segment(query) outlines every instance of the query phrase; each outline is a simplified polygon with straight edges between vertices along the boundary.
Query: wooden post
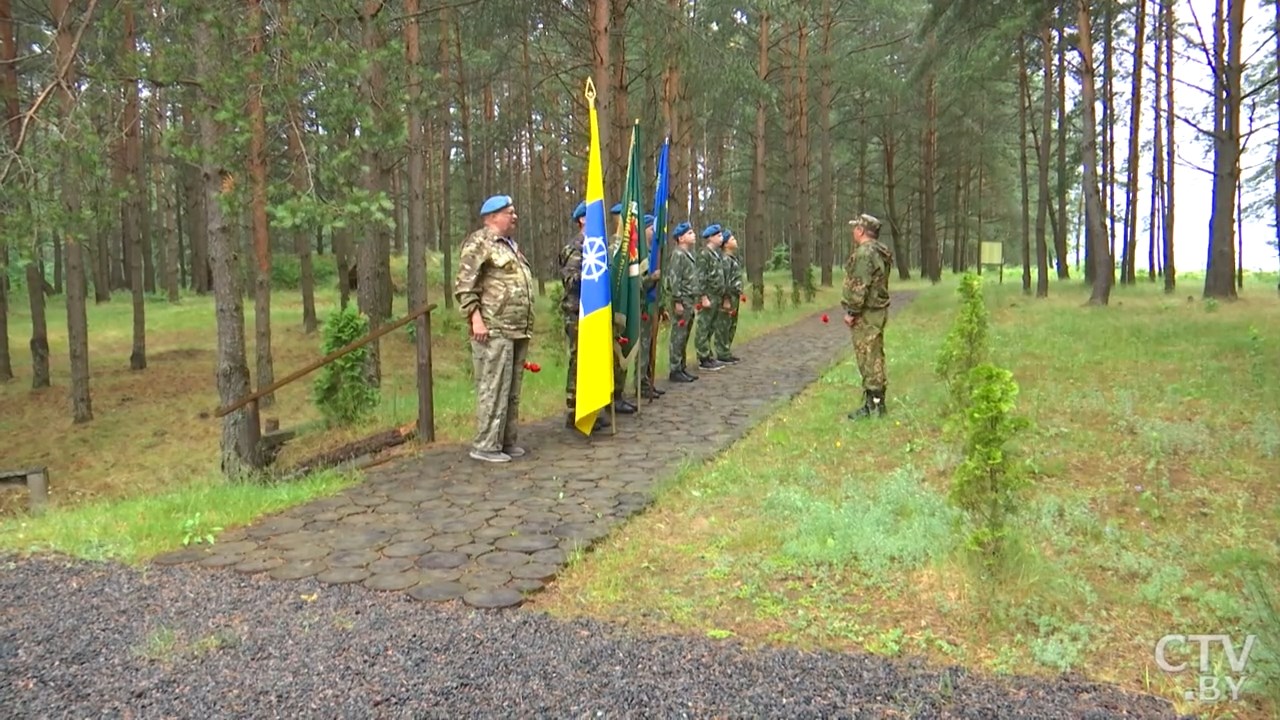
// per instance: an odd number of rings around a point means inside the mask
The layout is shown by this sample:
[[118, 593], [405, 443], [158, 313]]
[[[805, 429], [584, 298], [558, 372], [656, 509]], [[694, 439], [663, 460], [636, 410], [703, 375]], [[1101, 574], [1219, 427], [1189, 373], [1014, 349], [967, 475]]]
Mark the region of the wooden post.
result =
[[434, 422], [430, 311], [419, 314], [415, 323], [416, 356], [416, 372], [418, 400], [417, 434], [420, 442], [429, 443], [434, 441]]
[[29, 472], [26, 478], [26, 484], [28, 489], [30, 512], [34, 516], [43, 514], [47, 506], [48, 494], [48, 482], [47, 469], [40, 468]]
[[247, 404], [247, 420], [242, 441], [248, 452], [246, 456], [250, 459], [250, 465], [255, 469], [259, 469], [263, 466], [260, 445], [262, 433], [258, 398], [255, 398]]

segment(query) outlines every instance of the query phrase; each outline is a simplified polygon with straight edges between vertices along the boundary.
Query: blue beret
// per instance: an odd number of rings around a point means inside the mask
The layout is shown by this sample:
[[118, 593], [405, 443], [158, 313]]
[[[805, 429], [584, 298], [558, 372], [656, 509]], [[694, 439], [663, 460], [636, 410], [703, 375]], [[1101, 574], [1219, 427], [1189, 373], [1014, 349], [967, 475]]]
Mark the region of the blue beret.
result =
[[734, 234], [729, 228], [724, 228], [722, 231], [723, 238], [726, 240]]
[[573, 212], [571, 218], [573, 220], [577, 220], [581, 218], [585, 217], [586, 211], [586, 206], [585, 202], [580, 202]]
[[612, 207], [610, 211], [612, 215], [621, 215], [623, 208], [622, 204], [623, 203], [619, 202]]
[[687, 222], [681, 222], [672, 232], [672, 237], [679, 237], [683, 235], [691, 229], [691, 225]]
[[651, 214], [645, 214], [644, 217], [644, 226], [647, 228], [654, 225], [657, 219]]
[[707, 239], [716, 234], [722, 232], [721, 226], [717, 224], [712, 224], [705, 229], [702, 233], [702, 238]]
[[486, 200], [479, 211], [481, 216], [496, 212], [505, 208], [513, 204], [513, 200], [510, 196], [502, 195], [495, 195]]

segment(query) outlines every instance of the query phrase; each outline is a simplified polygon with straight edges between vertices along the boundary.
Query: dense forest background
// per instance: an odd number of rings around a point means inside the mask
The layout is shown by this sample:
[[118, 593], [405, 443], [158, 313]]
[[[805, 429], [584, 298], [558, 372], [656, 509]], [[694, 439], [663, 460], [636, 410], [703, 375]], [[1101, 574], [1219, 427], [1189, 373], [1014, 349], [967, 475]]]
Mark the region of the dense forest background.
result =
[[[598, 91], [608, 202], [620, 199], [632, 122], [641, 122], [648, 179], [664, 136], [672, 141], [671, 218], [737, 229], [756, 307], [765, 303], [764, 270], [789, 268], [796, 291], [837, 281], [849, 244], [846, 220], [861, 211], [881, 216], [899, 276], [933, 279], [976, 266], [980, 241], [998, 241], [1027, 292], [1045, 296], [1051, 276], [1090, 284], [1092, 304], [1107, 304], [1113, 287], [1154, 281], [1175, 292], [1180, 262], [1204, 270], [1201, 295], [1234, 299], [1243, 279], [1246, 240], [1253, 258], [1280, 233], [1279, 4], [1218, 0], [1044, 2], [1040, 0], [847, 1], [599, 0], [329, 1], [0, 0], [0, 263], [0, 379], [12, 378], [10, 305], [30, 303], [33, 385], [48, 384], [45, 298], [65, 294], [75, 418], [91, 419], [87, 304], [133, 300], [133, 369], [146, 368], [146, 302], [180, 302], [185, 293], [216, 295], [220, 358], [244, 358], [246, 332], [254, 333], [256, 359], [218, 375], [223, 396], [243, 396], [251, 363], [259, 388], [272, 380], [270, 307], [273, 290], [301, 293], [305, 330], [316, 330], [316, 283], [334, 283], [376, 325], [394, 317], [391, 259], [408, 253], [408, 305], [450, 304], [453, 253], [488, 194], [512, 193], [521, 211], [520, 235], [544, 293], [583, 186], [588, 135], [584, 83], [591, 76]], [[1205, 256], [1185, 259], [1174, 237], [1204, 237]], [[1174, 213], [1180, 182], [1206, 188]], [[427, 266], [438, 267], [439, 286], [426, 286]]]

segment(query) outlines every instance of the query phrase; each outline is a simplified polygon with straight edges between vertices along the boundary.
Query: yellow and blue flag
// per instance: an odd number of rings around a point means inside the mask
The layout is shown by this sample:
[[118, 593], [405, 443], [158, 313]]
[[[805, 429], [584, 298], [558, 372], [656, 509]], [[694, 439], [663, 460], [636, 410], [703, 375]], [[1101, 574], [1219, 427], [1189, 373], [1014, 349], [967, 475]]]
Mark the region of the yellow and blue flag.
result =
[[608, 247], [606, 236], [603, 175], [598, 130], [597, 112], [594, 102], [596, 95], [592, 81], [588, 77], [586, 93], [589, 107], [590, 143], [587, 172], [586, 210], [581, 274], [576, 376], [575, 427], [589, 436], [599, 412], [611, 404], [614, 390], [613, 319]]

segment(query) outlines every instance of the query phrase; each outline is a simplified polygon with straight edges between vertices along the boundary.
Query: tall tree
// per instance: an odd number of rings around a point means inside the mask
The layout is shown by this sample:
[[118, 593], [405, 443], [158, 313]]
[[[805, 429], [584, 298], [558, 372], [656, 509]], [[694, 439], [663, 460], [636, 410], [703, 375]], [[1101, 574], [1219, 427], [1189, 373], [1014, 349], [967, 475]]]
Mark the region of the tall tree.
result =
[[1240, 174], [1241, 113], [1244, 0], [1217, 0], [1215, 14], [1212, 70], [1214, 79], [1214, 112], [1212, 208], [1210, 212], [1208, 254], [1203, 295], [1207, 298], [1237, 299], [1237, 290], [1235, 280], [1235, 230], [1236, 192]]
[[1108, 305], [1113, 275], [1113, 262], [1106, 227], [1097, 171], [1098, 162], [1097, 143], [1098, 129], [1095, 115], [1096, 81], [1091, 32], [1091, 3], [1087, 0], [1080, 0], [1077, 9], [1077, 48], [1081, 58], [1079, 76], [1082, 92], [1083, 125], [1082, 129], [1083, 193], [1085, 208], [1086, 241], [1092, 250], [1093, 276], [1089, 305]]
[[[66, 304], [68, 341], [71, 371], [71, 401], [73, 420], [78, 424], [93, 420], [88, 352], [89, 334], [86, 304], [87, 286], [80, 232], [81, 197], [75, 170], [78, 150], [73, 142], [63, 144], [62, 167], [66, 181], [61, 184], [61, 203], [66, 225], [62, 229], [66, 252], [67, 292]], [[71, 90], [77, 86], [77, 50], [84, 32], [91, 21], [97, 0], [89, 0], [79, 27], [73, 32], [71, 0], [50, 0], [51, 13], [57, 24], [55, 40], [57, 89], [56, 93], [60, 100], [62, 122], [69, 130], [75, 123], [76, 99]]]

